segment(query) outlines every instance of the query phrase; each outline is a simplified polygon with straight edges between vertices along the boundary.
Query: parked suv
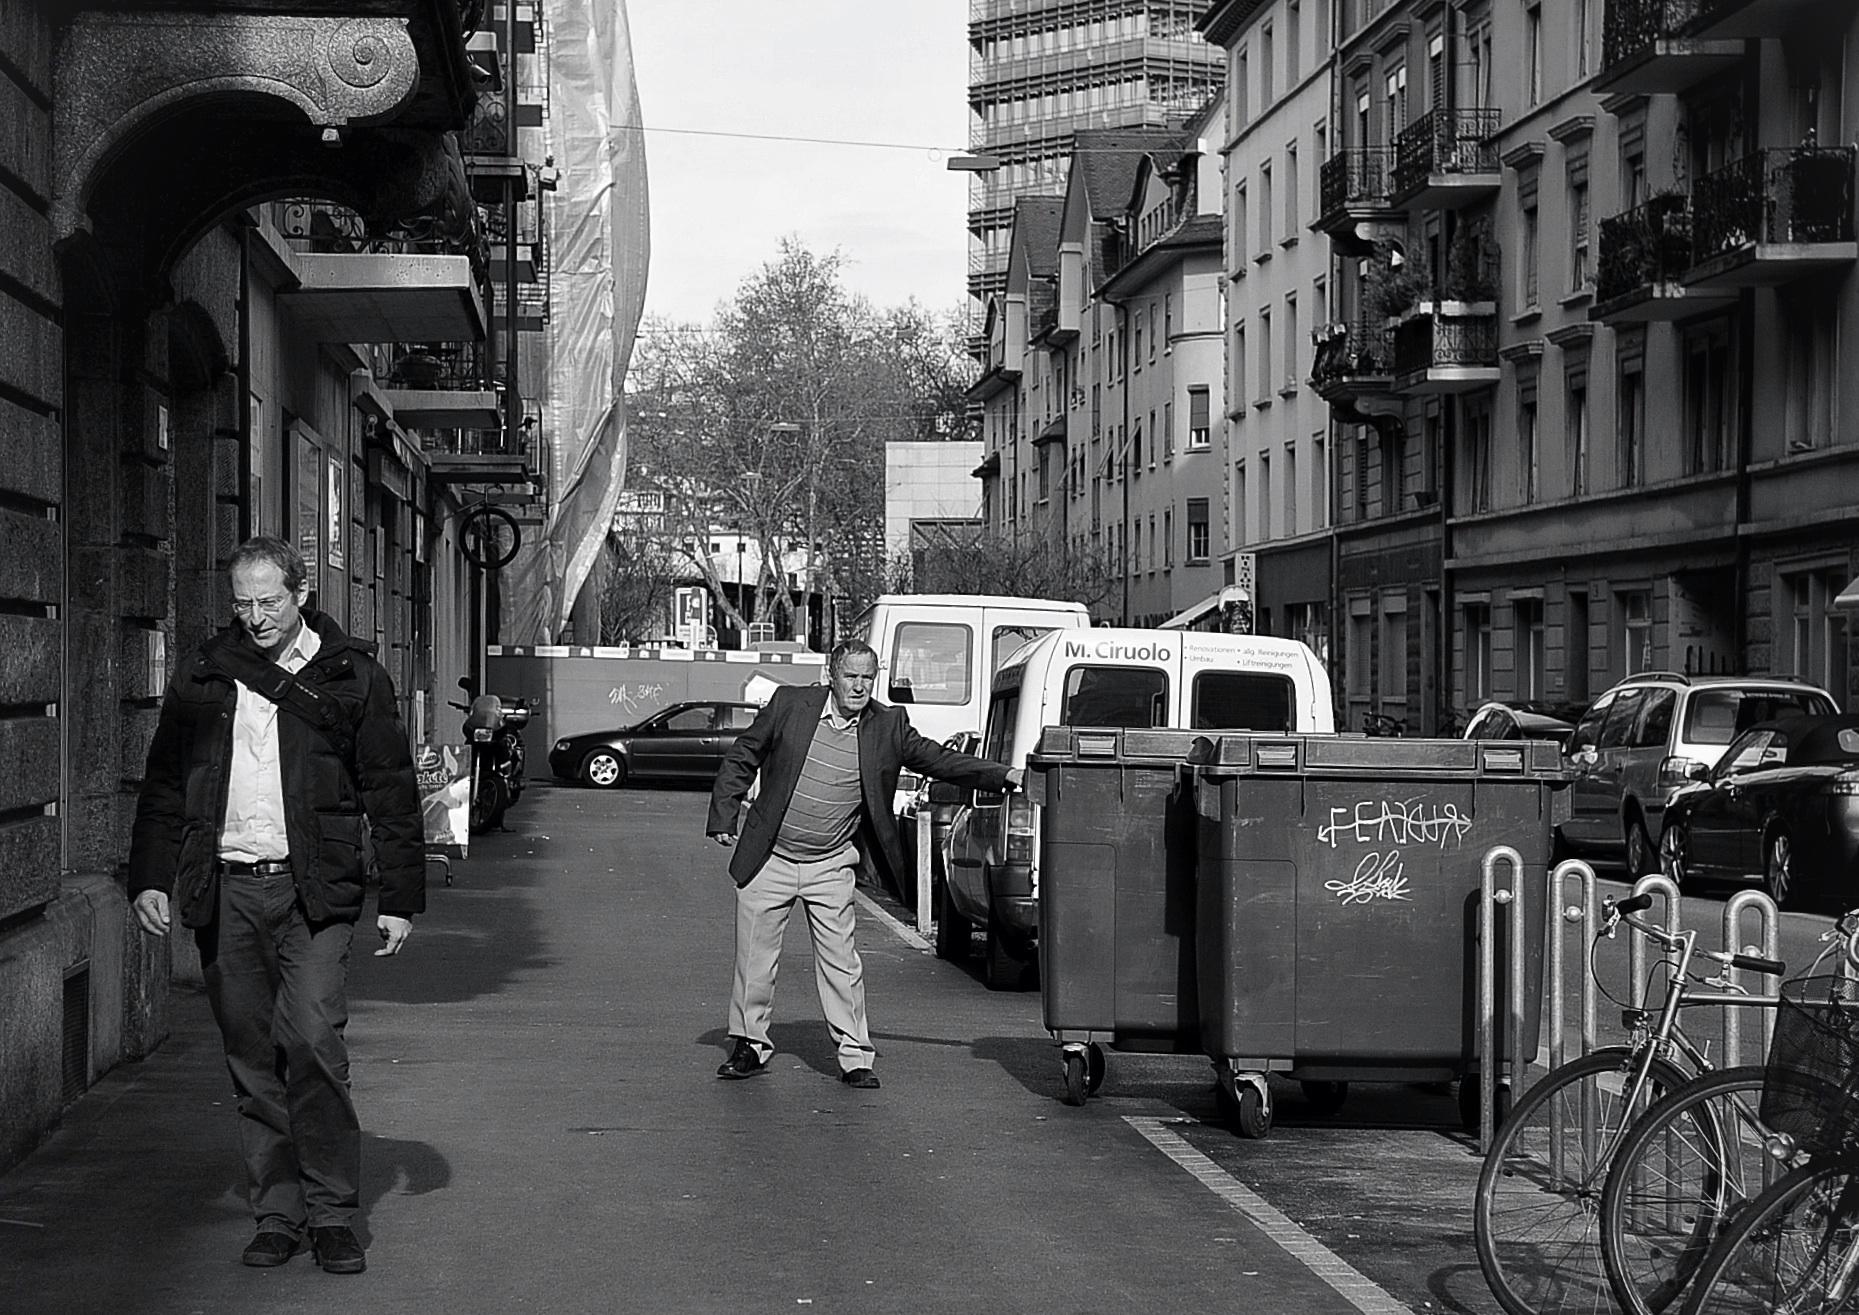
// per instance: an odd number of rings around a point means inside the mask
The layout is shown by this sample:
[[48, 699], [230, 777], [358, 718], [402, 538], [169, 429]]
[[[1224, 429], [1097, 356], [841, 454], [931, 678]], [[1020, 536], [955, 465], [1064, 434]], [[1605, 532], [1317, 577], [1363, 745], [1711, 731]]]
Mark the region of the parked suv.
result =
[[1690, 676], [1672, 672], [1647, 672], [1628, 678], [1599, 697], [1577, 724], [1564, 751], [1575, 777], [1571, 791], [1571, 816], [1556, 829], [1561, 850], [1623, 858], [1633, 878], [1658, 870], [1658, 848], [1666, 806], [1681, 787], [1707, 773], [1737, 734], [1758, 723], [1792, 715], [1826, 715], [1838, 711], [1827, 692], [1792, 677]]

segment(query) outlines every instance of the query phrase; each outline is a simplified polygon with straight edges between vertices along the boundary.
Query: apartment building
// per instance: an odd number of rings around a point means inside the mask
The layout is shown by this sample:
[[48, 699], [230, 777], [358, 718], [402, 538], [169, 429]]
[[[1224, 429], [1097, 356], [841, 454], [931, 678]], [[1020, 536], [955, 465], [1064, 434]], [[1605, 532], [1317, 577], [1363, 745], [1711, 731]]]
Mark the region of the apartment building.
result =
[[1329, 245], [1308, 228], [1317, 211], [1319, 171], [1330, 145], [1330, 4], [1325, 0], [1225, 0], [1205, 11], [1196, 26], [1225, 52], [1224, 213], [1226, 434], [1224, 582], [1252, 584], [1256, 627], [1262, 632], [1303, 639], [1328, 660], [1332, 621], [1331, 448], [1329, 408], [1307, 380], [1312, 361], [1311, 331], [1327, 323], [1332, 277]]

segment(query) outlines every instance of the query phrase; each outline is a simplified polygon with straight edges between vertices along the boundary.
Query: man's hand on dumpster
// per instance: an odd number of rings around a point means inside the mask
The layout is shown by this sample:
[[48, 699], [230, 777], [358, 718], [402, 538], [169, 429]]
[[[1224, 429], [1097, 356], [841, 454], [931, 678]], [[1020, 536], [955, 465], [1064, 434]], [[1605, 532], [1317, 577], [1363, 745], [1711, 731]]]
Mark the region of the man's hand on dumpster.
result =
[[379, 914], [377, 920], [378, 932], [383, 942], [383, 948], [374, 951], [375, 957], [393, 956], [398, 954], [409, 937], [412, 926], [411, 918], [386, 914]]
[[166, 936], [170, 928], [169, 896], [160, 890], [148, 889], [139, 893], [132, 904], [139, 925], [148, 933], [159, 936]]
[[736, 842], [736, 836], [727, 832], [712, 832], [709, 837], [725, 848], [733, 847]]
[[1006, 775], [1007, 786], [1010, 791], [1016, 791], [1022, 789], [1024, 778], [1024, 769], [1010, 769]]

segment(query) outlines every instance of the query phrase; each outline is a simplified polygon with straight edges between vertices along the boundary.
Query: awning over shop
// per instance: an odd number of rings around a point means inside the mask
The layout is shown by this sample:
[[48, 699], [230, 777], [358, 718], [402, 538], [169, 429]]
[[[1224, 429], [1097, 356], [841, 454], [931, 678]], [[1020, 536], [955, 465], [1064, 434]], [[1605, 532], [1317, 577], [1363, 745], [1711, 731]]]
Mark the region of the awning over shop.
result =
[[1225, 603], [1231, 601], [1250, 601], [1250, 592], [1241, 586], [1229, 585], [1190, 606], [1161, 624], [1158, 628], [1164, 629], [1187, 630], [1200, 628], [1195, 624], [1207, 618]]
[[308, 336], [317, 342], [449, 342], [482, 341], [486, 335], [486, 320], [482, 298], [467, 257], [461, 255], [297, 253], [291, 263], [302, 281], [296, 288], [279, 292], [278, 300]]

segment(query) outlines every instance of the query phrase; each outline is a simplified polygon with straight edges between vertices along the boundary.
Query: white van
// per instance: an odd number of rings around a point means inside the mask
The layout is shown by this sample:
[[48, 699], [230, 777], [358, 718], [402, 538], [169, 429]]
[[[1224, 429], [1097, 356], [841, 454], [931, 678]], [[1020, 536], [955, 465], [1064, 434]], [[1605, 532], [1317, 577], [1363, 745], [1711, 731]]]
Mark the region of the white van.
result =
[[[979, 754], [1021, 769], [1047, 726], [1158, 728], [1334, 733], [1329, 677], [1310, 648], [1295, 640], [1184, 631], [1098, 629], [1044, 636], [995, 672]], [[953, 959], [966, 956], [972, 926], [987, 929], [987, 983], [1000, 990], [1018, 982], [1038, 923], [1037, 885], [1038, 811], [1024, 794], [979, 794], [955, 816], [945, 857], [947, 880], [936, 885], [937, 952]]]
[[878, 698], [907, 708], [914, 730], [941, 743], [963, 732], [980, 732], [991, 674], [1014, 655], [1050, 631], [1084, 629], [1090, 625], [1088, 611], [1081, 603], [985, 595], [887, 595], [879, 597], [861, 616], [849, 633], [871, 645], [879, 660]]

